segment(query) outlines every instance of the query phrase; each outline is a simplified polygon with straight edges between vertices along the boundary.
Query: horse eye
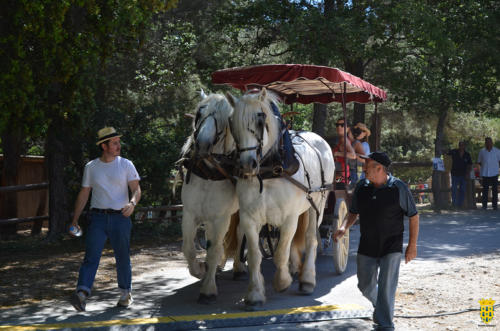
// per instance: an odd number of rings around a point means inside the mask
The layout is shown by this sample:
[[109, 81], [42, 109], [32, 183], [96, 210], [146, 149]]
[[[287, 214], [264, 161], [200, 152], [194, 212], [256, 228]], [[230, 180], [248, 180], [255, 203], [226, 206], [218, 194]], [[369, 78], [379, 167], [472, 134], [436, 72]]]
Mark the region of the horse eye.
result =
[[259, 127], [263, 127], [265, 122], [266, 116], [266, 114], [264, 113], [260, 113], [258, 114], [257, 115], [257, 124]]

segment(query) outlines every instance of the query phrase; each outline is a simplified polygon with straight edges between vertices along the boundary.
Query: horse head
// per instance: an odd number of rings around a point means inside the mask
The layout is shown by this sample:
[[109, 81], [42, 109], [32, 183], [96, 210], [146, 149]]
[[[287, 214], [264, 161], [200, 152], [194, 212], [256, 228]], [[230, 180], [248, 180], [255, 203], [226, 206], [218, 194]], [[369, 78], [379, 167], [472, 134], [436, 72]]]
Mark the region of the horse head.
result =
[[229, 128], [228, 120], [232, 112], [232, 108], [224, 95], [218, 94], [211, 94], [207, 96], [202, 89], [201, 94], [202, 99], [198, 105], [194, 121], [194, 131], [193, 135], [195, 151], [195, 154], [202, 158], [206, 157], [213, 153], [218, 154], [226, 154], [231, 151], [231, 147], [234, 151], [234, 143]]
[[280, 123], [271, 110], [271, 102], [278, 104], [278, 99], [276, 95], [263, 88], [259, 92], [252, 91], [248, 92], [241, 97], [237, 98], [228, 93], [227, 98], [234, 110], [231, 119], [231, 131], [236, 142], [236, 147], [239, 154], [239, 160], [240, 172], [243, 177], [256, 176], [259, 172], [260, 161], [269, 153], [278, 148], [280, 129]]

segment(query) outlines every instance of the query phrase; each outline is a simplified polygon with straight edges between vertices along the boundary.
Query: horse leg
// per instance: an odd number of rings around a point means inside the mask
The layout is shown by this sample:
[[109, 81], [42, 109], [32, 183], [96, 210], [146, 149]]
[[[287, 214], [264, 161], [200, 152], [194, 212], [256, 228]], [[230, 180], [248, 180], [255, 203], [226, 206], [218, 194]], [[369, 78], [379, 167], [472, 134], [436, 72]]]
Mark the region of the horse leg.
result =
[[283, 292], [292, 284], [292, 278], [290, 274], [288, 265], [290, 256], [290, 248], [292, 239], [297, 229], [298, 215], [294, 215], [286, 217], [285, 221], [280, 228], [280, 238], [277, 249], [274, 256], [274, 262], [277, 269], [273, 281], [273, 287], [278, 292]]
[[183, 214], [182, 223], [182, 228], [183, 242], [182, 247], [183, 253], [187, 261], [190, 274], [195, 277], [201, 279], [205, 273], [205, 267], [204, 263], [196, 259], [196, 250], [194, 244], [194, 239], [196, 234], [197, 226], [194, 216], [190, 211], [184, 210]]
[[317, 233], [319, 225], [317, 221], [321, 222], [323, 215], [325, 200], [327, 199], [321, 199], [317, 205], [321, 213], [317, 219], [316, 211], [311, 207], [308, 212], [309, 214], [309, 225], [306, 234], [306, 245], [304, 262], [299, 275], [299, 291], [304, 294], [310, 294], [313, 292], [316, 285], [316, 277], [315, 264], [317, 252], [318, 240]]
[[303, 253], [305, 249], [305, 245], [306, 237], [305, 239], [306, 230], [308, 226], [309, 220], [308, 215], [309, 217], [308, 210], [299, 216], [298, 224], [297, 229], [294, 236], [291, 244], [290, 253], [290, 267], [289, 265], [291, 275], [298, 274], [302, 267], [302, 261]]
[[258, 243], [259, 237], [259, 224], [252, 219], [249, 215], [242, 215], [241, 210], [240, 211], [240, 224], [247, 240], [247, 247], [248, 249], [247, 260], [249, 272], [249, 283], [247, 293], [244, 300], [246, 307], [250, 310], [258, 306], [262, 306], [265, 301], [265, 291], [263, 277], [260, 269], [262, 257]]
[[207, 250], [206, 261], [207, 271], [202, 279], [199, 300], [198, 298], [198, 303], [207, 304], [214, 303], [217, 295], [217, 289], [215, 277], [216, 277], [216, 272], [223, 255], [223, 240], [229, 225], [229, 217], [224, 217], [217, 219], [212, 223], [205, 224], [206, 228], [207, 242]]
[[246, 245], [242, 246], [244, 234], [242, 228], [239, 224], [239, 215], [240, 214], [236, 213], [237, 221], [238, 225], [236, 229], [237, 245], [236, 253], [234, 257], [233, 268], [233, 280], [242, 280], [247, 279], [247, 268], [244, 260], [242, 261], [243, 256]]

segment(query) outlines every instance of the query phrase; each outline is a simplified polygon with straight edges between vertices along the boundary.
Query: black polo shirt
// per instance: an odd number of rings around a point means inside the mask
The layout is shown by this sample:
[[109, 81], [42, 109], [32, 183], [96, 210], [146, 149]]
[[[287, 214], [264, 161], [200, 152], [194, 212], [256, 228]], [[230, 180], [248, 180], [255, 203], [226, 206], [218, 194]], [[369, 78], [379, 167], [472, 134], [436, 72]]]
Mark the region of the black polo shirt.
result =
[[372, 257], [381, 257], [393, 252], [402, 252], [404, 225], [404, 215], [410, 217], [417, 214], [416, 206], [411, 193], [406, 184], [397, 178], [390, 175], [387, 182], [384, 186], [377, 188], [366, 179], [360, 180], [356, 186], [349, 211], [353, 214], [359, 214], [360, 218], [360, 229], [361, 235], [358, 253]]
[[454, 176], [465, 176], [466, 174], [467, 167], [468, 165], [472, 165], [472, 162], [471, 157], [469, 153], [465, 151], [462, 157], [460, 155], [459, 149], [453, 149], [447, 154], [452, 156], [452, 164], [451, 175]]

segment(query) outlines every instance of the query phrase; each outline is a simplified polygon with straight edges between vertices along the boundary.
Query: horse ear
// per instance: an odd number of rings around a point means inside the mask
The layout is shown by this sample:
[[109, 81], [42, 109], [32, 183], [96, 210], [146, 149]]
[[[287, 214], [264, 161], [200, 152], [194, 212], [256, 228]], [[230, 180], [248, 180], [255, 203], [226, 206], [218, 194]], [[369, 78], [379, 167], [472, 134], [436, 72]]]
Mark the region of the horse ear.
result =
[[267, 95], [267, 91], [265, 87], [263, 87], [260, 92], [259, 95], [259, 99], [261, 102], [265, 100]]
[[226, 92], [226, 97], [231, 106], [234, 108], [236, 103], [235, 97], [229, 92]]
[[200, 96], [202, 100], [206, 98], [207, 96], [202, 88], [200, 90]]

